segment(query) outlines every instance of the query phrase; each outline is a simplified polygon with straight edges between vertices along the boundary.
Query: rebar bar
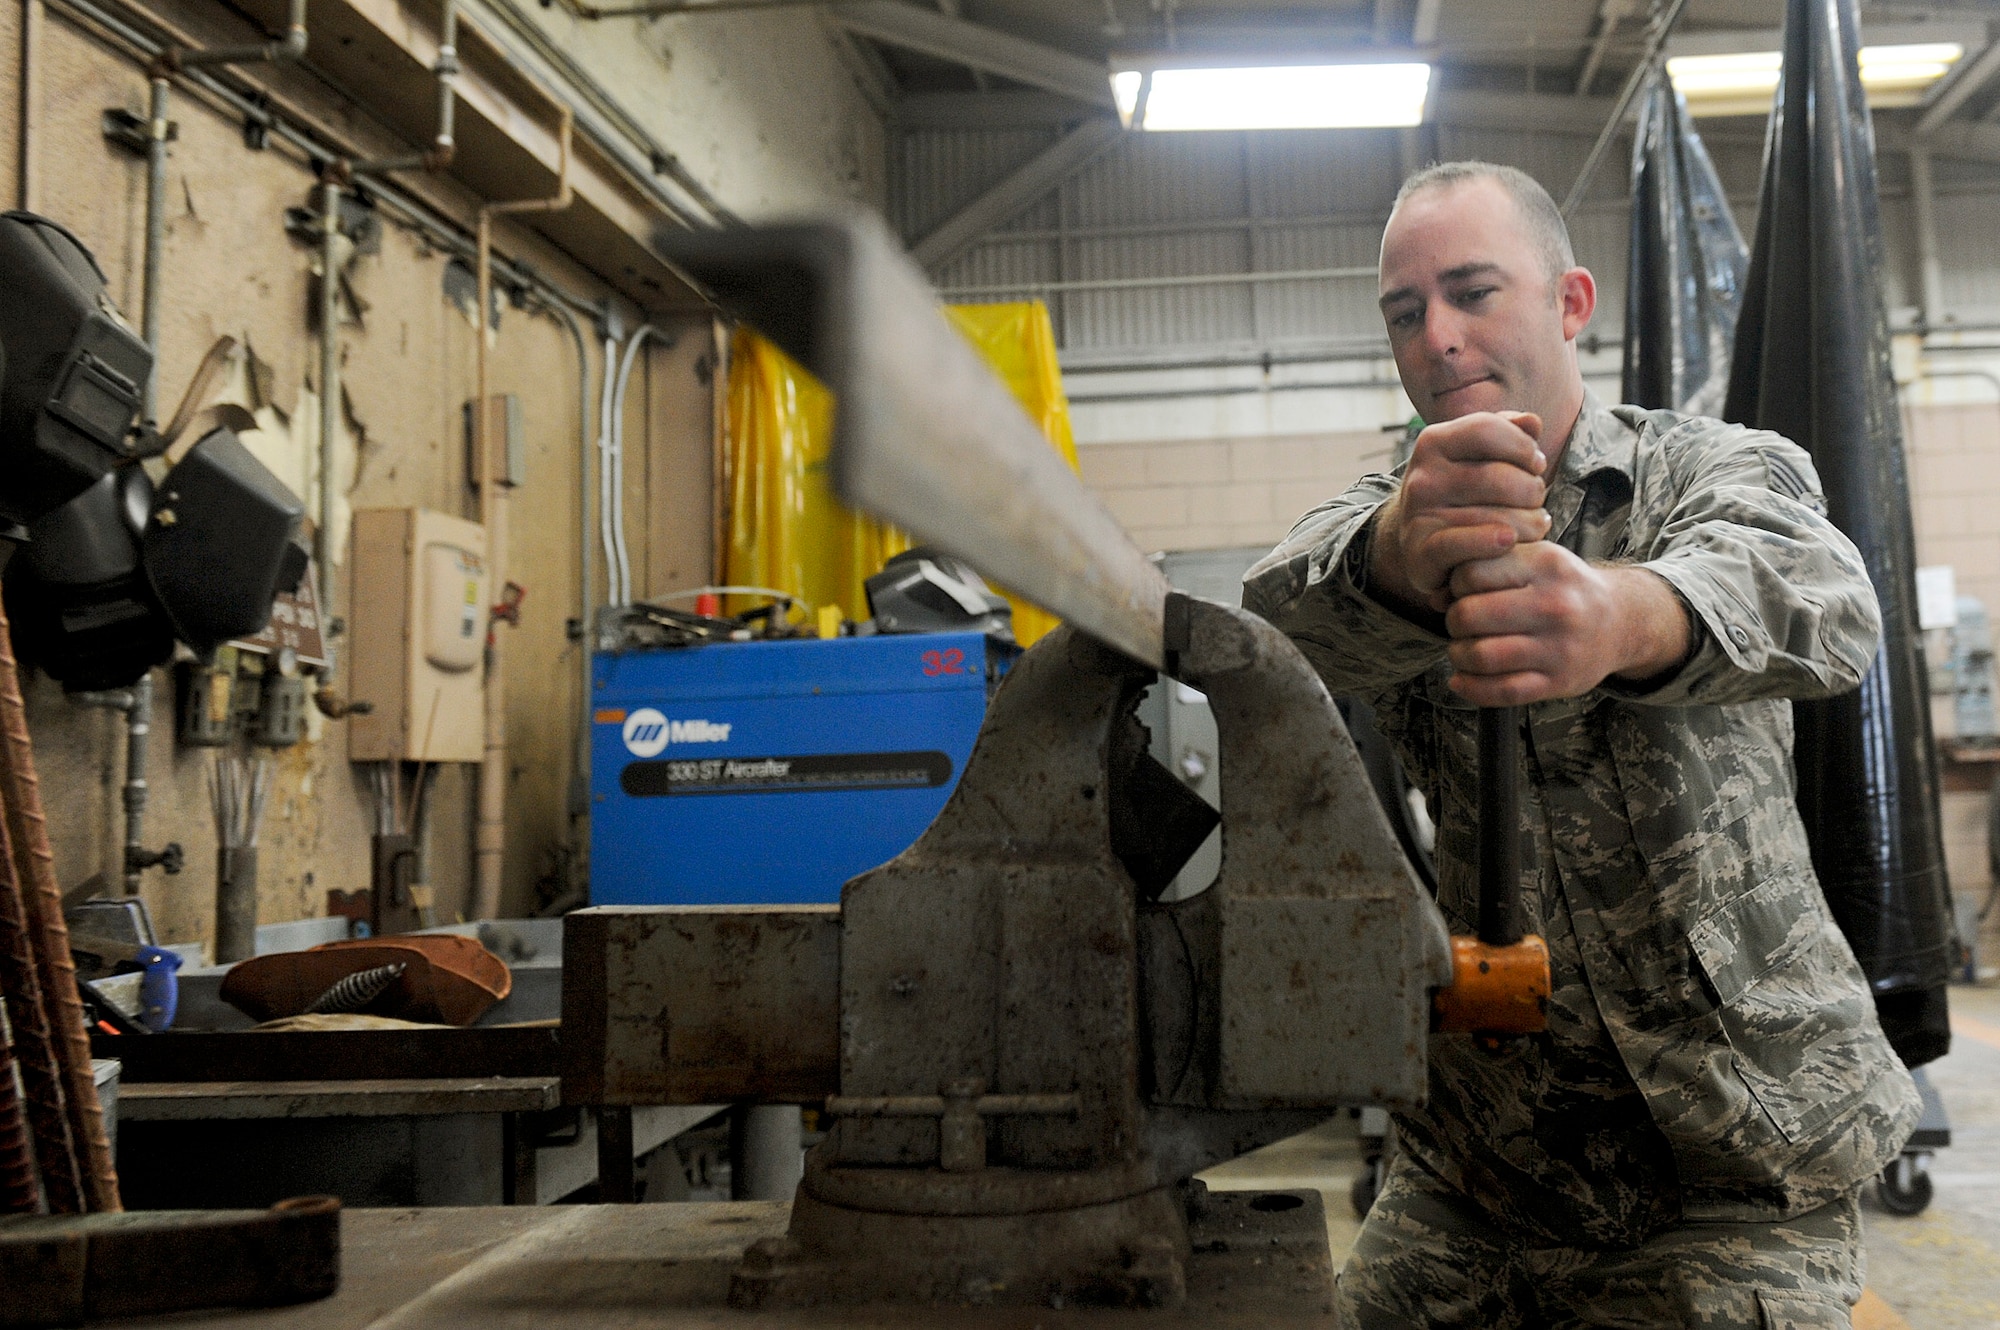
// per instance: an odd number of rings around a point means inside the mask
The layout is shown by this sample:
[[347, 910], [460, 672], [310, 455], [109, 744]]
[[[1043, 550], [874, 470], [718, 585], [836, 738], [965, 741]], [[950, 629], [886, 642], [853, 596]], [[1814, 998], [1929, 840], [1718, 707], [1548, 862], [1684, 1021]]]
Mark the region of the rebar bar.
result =
[[[44, 1180], [49, 1207], [57, 1213], [81, 1213], [84, 1195], [81, 1169], [67, 1115], [64, 1090], [32, 947], [5, 817], [0, 817], [0, 994], [4, 994], [4, 1013], [10, 1028], [14, 1067], [18, 1070], [26, 1121]], [[10, 1084], [15, 1071], [7, 1073]]]
[[265, 758], [248, 759], [217, 752], [210, 773], [211, 805], [217, 840], [216, 923], [213, 948], [218, 963], [236, 962], [254, 957], [257, 914], [257, 833], [272, 780], [272, 764]]
[[116, 1173], [95, 1084], [87, 1028], [77, 987], [36, 770], [8, 619], [0, 604], [0, 795], [37, 973], [41, 978], [69, 1125], [82, 1169], [86, 1201], [91, 1212], [121, 1211]]
[[23, 1086], [16, 1076], [14, 1058], [4, 1016], [0, 1016], [0, 1214], [38, 1213], [42, 1208], [41, 1194], [36, 1175], [35, 1155], [23, 1110]]

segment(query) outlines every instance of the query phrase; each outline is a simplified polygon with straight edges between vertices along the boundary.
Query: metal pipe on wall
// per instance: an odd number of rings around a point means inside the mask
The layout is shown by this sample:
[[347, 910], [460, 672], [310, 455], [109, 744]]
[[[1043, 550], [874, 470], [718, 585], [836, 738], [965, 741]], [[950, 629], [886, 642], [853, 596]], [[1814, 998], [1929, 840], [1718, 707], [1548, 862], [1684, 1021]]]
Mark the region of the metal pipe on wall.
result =
[[142, 285], [142, 336], [151, 353], [153, 366], [143, 388], [142, 420], [147, 424], [157, 423], [159, 364], [159, 287], [164, 245], [164, 204], [168, 123], [169, 81], [165, 74], [156, 72], [149, 81], [149, 108], [147, 124], [147, 173], [145, 239]]
[[[320, 614], [331, 620], [335, 605], [334, 551], [335, 483], [334, 468], [339, 396], [338, 287], [341, 187], [330, 169], [320, 181], [320, 254], [322, 274], [318, 303], [320, 339], [319, 376], [319, 484], [314, 543]], [[330, 672], [333, 657], [331, 632], [324, 635]]]
[[432, 68], [436, 84], [437, 111], [432, 146], [424, 151], [350, 163], [347, 169], [353, 175], [378, 175], [407, 170], [442, 171], [450, 165], [455, 155], [455, 90], [457, 77], [461, 70], [456, 44], [458, 16], [457, 0], [444, 0], [441, 12], [439, 51]]
[[181, 850], [176, 843], [159, 852], [149, 852], [144, 846], [144, 823], [148, 805], [147, 750], [151, 728], [153, 693], [153, 678], [149, 671], [126, 689], [77, 692], [69, 697], [77, 705], [117, 711], [125, 717], [126, 741], [126, 775], [121, 791], [125, 835], [120, 863], [124, 893], [129, 897], [139, 894], [144, 868], [163, 864], [170, 875], [180, 872]]
[[[319, 163], [354, 156], [331, 142], [332, 131], [323, 124], [314, 124], [310, 132], [299, 127], [305, 119], [274, 114], [271, 108], [253, 101], [205, 69], [185, 70], [186, 81], [277, 141], [291, 146], [316, 177]], [[385, 214], [396, 217], [440, 251], [471, 261], [474, 251], [471, 235], [462, 225], [383, 180], [372, 183], [371, 190]], [[57, 4], [85, 22], [114, 44], [136, 54], [140, 63], [147, 66], [172, 48], [138, 30], [94, 0], [53, 0]], [[555, 285], [540, 274], [496, 258], [495, 267], [509, 280], [573, 311], [594, 312], [594, 305]], [[175, 37], [181, 36], [156, 14], [148, 14], [148, 22]]]
[[142, 335], [153, 356], [153, 370], [144, 387], [143, 421], [156, 423], [160, 359], [159, 350], [160, 280], [163, 263], [166, 168], [171, 77], [194, 66], [297, 62], [307, 50], [306, 0], [289, 0], [287, 28], [281, 39], [255, 45], [189, 50], [169, 44], [160, 48], [149, 65], [149, 105], [146, 125], [148, 170], [147, 175], [145, 246], [142, 294]]
[[17, 204], [23, 211], [36, 211], [38, 203], [37, 146], [39, 135], [40, 85], [40, 45], [46, 13], [44, 0], [23, 0], [20, 54], [18, 123]]
[[603, 341], [597, 445], [597, 518], [606, 566], [606, 603], [617, 603], [618, 569], [617, 537], [614, 528], [614, 505], [612, 497], [613, 451], [612, 411], [618, 343], [616, 328], [607, 321], [607, 330]]
[[289, 0], [286, 30], [280, 38], [262, 43], [189, 50], [170, 48], [164, 59], [170, 73], [201, 66], [218, 66], [251, 63], [277, 63], [294, 62], [302, 58], [307, 51], [306, 0]]
[[588, 801], [592, 712], [592, 611], [593, 577], [591, 539], [592, 489], [589, 351], [580, 322], [570, 310], [554, 304], [548, 307], [570, 333], [578, 364], [579, 454], [579, 585], [578, 650], [579, 716], [568, 810], [573, 821], [573, 853], [579, 857], [587, 853], [588, 838], [577, 822], [589, 813]]
[[610, 598], [612, 605], [623, 607], [632, 603], [631, 563], [625, 528], [623, 433], [625, 400], [631, 372], [639, 352], [648, 337], [664, 341], [665, 333], [649, 323], [638, 327], [626, 341], [610, 401], [609, 428], [610, 448], [606, 458], [609, 469], [609, 516], [616, 559]]
[[[497, 595], [504, 595], [507, 570], [508, 492], [515, 477], [501, 481], [501, 459], [495, 456], [490, 417], [488, 321], [492, 295], [492, 220], [496, 215], [556, 211], [568, 207], [572, 198], [570, 171], [573, 115], [565, 104], [560, 110], [558, 182], [556, 192], [547, 198], [487, 203], [478, 210], [476, 229], [476, 302], [474, 444], [480, 463], [480, 517], [486, 529], [489, 582]], [[496, 917], [503, 883], [507, 769], [504, 657], [496, 624], [489, 629], [486, 654], [484, 754], [479, 773], [474, 847], [475, 873], [470, 915], [477, 920]]]
[[[455, 47], [457, 0], [443, 0], [439, 55], [432, 69], [438, 84], [438, 120], [431, 150], [381, 159], [352, 161], [337, 157], [324, 163], [320, 181], [320, 254], [322, 274], [318, 306], [320, 331], [319, 486], [314, 553], [317, 569], [320, 613], [330, 621], [334, 616], [336, 581], [333, 570], [337, 550], [334, 534], [338, 497], [335, 472], [341, 399], [338, 333], [340, 264], [340, 215], [343, 186], [359, 175], [379, 175], [406, 169], [442, 171], [454, 158], [455, 82], [459, 69]], [[346, 705], [331, 700], [330, 680], [334, 664], [333, 634], [324, 636], [328, 666], [322, 677], [322, 710], [330, 715], [346, 714]], [[304, 0], [292, 0], [294, 16], [302, 24]]]

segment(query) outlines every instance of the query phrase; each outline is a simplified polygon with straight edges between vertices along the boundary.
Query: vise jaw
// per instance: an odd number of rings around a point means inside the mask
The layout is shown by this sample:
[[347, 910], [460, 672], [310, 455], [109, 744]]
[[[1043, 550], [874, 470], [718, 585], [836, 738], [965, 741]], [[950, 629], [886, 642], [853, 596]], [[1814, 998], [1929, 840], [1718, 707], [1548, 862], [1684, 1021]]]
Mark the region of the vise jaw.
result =
[[[809, 1158], [786, 1239], [751, 1249], [731, 1294], [744, 1306], [856, 1302], [1173, 1305], [1183, 1296], [1192, 1174], [1360, 1104], [1416, 1105], [1424, 1095], [1431, 993], [1452, 980], [1448, 929], [1402, 855], [1330, 696], [1295, 646], [1259, 617], [1178, 594], [1167, 605], [1168, 673], [1206, 692], [1216, 715], [1224, 771], [1222, 868], [1213, 886], [1183, 901], [1153, 897], [1207, 830], [1161, 792], [1131, 712], [1155, 671], [1071, 628], [1058, 629], [1021, 659], [995, 697], [961, 782], [932, 826], [900, 857], [847, 883], [840, 908], [601, 908], [569, 915], [564, 938], [565, 1096], [584, 1102], [642, 1103], [770, 1100], [820, 1105], [834, 1125]], [[1158, 846], [1177, 840], [1179, 857], [1159, 873]]]

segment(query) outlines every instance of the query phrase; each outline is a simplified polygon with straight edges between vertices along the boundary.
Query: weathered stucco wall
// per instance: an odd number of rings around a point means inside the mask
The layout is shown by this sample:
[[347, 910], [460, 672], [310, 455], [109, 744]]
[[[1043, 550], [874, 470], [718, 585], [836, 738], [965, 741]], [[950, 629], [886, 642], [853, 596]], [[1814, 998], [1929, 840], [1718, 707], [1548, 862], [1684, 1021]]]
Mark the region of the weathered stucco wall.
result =
[[[728, 204], [747, 213], [880, 194], [880, 136], [814, 18], [759, 16], [677, 44], [671, 67], [625, 25], [604, 25], [578, 36], [578, 57], [676, 141], [703, 145], [687, 157]], [[500, 629], [506, 640], [510, 800], [503, 913], [527, 910], [569, 841], [579, 648], [566, 631], [578, 613], [579, 473], [578, 365], [569, 332], [551, 316], [507, 306], [490, 346], [491, 391], [518, 393], [524, 409], [527, 476], [513, 498], [508, 574], [528, 590], [520, 627]], [[312, 254], [283, 230], [283, 210], [308, 203], [312, 178], [297, 157], [247, 149], [239, 124], [188, 96], [174, 99], [179, 132], [169, 163], [160, 398], [170, 411], [206, 350], [223, 334], [247, 344], [272, 406], [299, 424], [310, 420], [318, 346], [311, 326]], [[476, 518], [478, 498], [466, 479], [462, 408], [474, 393], [473, 319], [444, 289], [447, 255], [393, 221], [349, 273], [361, 318], [340, 328], [345, 396], [360, 450], [349, 498], [356, 507], [417, 505]], [[70, 226], [95, 253], [119, 305], [137, 325], [144, 240], [144, 164], [104, 140], [99, 119], [107, 106], [143, 111], [146, 85], [139, 67], [51, 9], [42, 33], [38, 210]], [[625, 418], [627, 519], [638, 595], [701, 583], [710, 576], [712, 326], [706, 316], [656, 317], [669, 335], [650, 344], [634, 372]], [[327, 892], [367, 887], [373, 802], [364, 771], [346, 761], [345, 723], [325, 722], [314, 739], [282, 752], [260, 839], [260, 921], [324, 914]], [[25, 680], [62, 883], [70, 891], [95, 881], [116, 892], [120, 871], [123, 717], [74, 707], [47, 677]], [[177, 878], [149, 870], [142, 893], [167, 940], [206, 939], [212, 934], [215, 838], [207, 785], [210, 751], [175, 748], [171, 671], [157, 671], [147, 843], [181, 842], [188, 866]], [[433, 803], [430, 870], [442, 919], [453, 919], [468, 899], [475, 767], [442, 770]], [[21, 5], [0, 3], [0, 199], [14, 207], [17, 188]], [[523, 228], [501, 223], [495, 246], [587, 301], [607, 294], [586, 270]], [[478, 201], [442, 183], [425, 187], [462, 221]], [[365, 124], [365, 111], [323, 96], [327, 124]], [[602, 345], [586, 322], [594, 430]]]
[[620, 92], [623, 103], [723, 205], [748, 220], [762, 220], [825, 207], [829, 201], [846, 200], [881, 208], [887, 196], [887, 162], [882, 122], [863, 99], [827, 25], [808, 8], [595, 20], [580, 19], [559, 4], [542, 5], [522, 0], [487, 0], [495, 5], [510, 4], [540, 26], [602, 82]]

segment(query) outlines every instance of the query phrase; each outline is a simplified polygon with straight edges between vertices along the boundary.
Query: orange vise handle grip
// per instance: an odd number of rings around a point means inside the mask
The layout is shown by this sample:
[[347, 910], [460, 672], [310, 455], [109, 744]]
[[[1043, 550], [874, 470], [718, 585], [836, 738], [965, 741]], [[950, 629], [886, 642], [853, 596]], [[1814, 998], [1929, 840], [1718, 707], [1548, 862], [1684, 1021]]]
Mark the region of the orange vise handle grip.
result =
[[1433, 995], [1433, 1030], [1470, 1033], [1491, 1039], [1538, 1033], [1546, 1028], [1546, 1004], [1552, 988], [1548, 948], [1541, 936], [1523, 933], [1519, 923], [1521, 875], [1520, 814], [1521, 711], [1515, 707], [1481, 708], [1478, 717], [1478, 838], [1479, 912], [1477, 936], [1451, 936], [1453, 982]]
[[1495, 945], [1471, 936], [1454, 935], [1451, 940], [1453, 976], [1450, 986], [1437, 990], [1433, 997], [1432, 1029], [1439, 1032], [1470, 1033], [1485, 1036], [1515, 1036], [1539, 1033], [1546, 1028], [1546, 1004], [1552, 989], [1547, 945], [1540, 936], [1529, 934], [1510, 944]]

